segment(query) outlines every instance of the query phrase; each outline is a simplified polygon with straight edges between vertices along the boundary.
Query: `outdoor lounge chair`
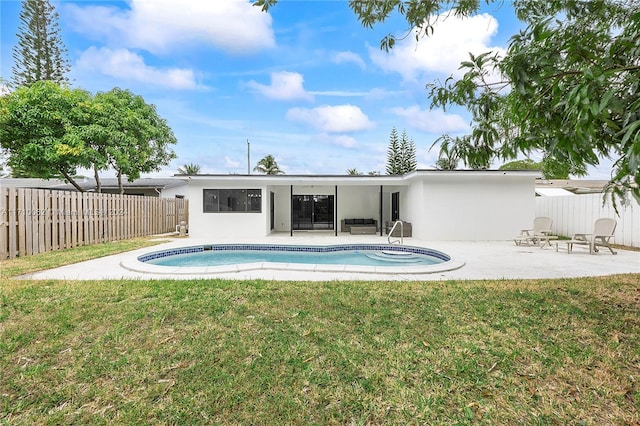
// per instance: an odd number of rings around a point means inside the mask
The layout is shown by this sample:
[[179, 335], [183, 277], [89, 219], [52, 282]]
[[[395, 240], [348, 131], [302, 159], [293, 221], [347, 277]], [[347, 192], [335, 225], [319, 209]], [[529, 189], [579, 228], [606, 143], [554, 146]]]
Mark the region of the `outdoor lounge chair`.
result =
[[572, 253], [573, 245], [587, 245], [589, 248], [589, 253], [593, 254], [598, 251], [598, 247], [607, 247], [613, 255], [617, 254], [610, 245], [610, 240], [613, 238], [617, 223], [615, 219], [607, 218], [600, 218], [595, 221], [593, 232], [589, 233], [574, 234], [571, 240], [559, 241], [562, 243], [567, 245], [567, 252]]
[[520, 235], [514, 238], [515, 245], [541, 245], [542, 240], [548, 243], [550, 238], [551, 227], [553, 222], [552, 218], [548, 217], [535, 217], [533, 224], [533, 229], [522, 229]]

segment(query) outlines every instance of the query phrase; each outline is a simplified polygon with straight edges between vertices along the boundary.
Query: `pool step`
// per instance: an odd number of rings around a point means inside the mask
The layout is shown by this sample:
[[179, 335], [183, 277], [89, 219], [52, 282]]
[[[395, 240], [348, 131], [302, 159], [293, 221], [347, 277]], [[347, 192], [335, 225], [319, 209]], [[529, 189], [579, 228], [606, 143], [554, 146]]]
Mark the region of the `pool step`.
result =
[[413, 253], [396, 251], [388, 251], [384, 250], [370, 253], [366, 253], [366, 256], [372, 259], [383, 261], [401, 263], [413, 263], [422, 259], [422, 256]]

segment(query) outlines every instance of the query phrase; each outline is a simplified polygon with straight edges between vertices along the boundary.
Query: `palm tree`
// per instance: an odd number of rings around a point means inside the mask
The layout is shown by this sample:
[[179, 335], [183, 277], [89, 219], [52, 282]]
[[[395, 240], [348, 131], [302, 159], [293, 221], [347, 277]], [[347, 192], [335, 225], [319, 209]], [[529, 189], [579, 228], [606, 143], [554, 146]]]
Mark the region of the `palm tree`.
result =
[[189, 163], [177, 169], [178, 174], [185, 175], [197, 175], [200, 171], [200, 166], [194, 163]]
[[279, 167], [275, 159], [272, 155], [267, 155], [257, 163], [257, 166], [252, 170], [269, 175], [284, 174], [284, 173]]
[[363, 173], [359, 172], [356, 168], [352, 168], [347, 170], [347, 175], [360, 175]]

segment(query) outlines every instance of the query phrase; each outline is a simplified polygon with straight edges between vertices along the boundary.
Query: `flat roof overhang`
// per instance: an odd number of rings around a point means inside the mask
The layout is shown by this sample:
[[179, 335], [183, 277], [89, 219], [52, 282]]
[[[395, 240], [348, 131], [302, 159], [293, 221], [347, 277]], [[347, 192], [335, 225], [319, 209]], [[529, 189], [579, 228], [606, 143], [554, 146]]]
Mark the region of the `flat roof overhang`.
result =
[[540, 171], [520, 171], [486, 170], [418, 170], [404, 175], [278, 175], [204, 174], [175, 177], [188, 181], [210, 181], [255, 184], [280, 185], [325, 185], [358, 186], [406, 185], [413, 179], [422, 177], [453, 178], [489, 176], [515, 176], [535, 178], [540, 176]]

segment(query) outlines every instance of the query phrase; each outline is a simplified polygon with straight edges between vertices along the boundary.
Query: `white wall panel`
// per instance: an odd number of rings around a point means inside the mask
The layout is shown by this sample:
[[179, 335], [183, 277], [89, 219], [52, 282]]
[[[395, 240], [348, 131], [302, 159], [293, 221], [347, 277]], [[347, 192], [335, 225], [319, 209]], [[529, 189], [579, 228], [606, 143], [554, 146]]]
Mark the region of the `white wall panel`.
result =
[[569, 237], [576, 233], [586, 233], [592, 231], [595, 220], [602, 217], [614, 218], [617, 222], [615, 237], [615, 243], [635, 247], [640, 247], [640, 207], [633, 197], [629, 206], [618, 205], [618, 213], [616, 213], [608, 196], [603, 206], [603, 194], [582, 194], [584, 195], [548, 197], [536, 197], [535, 216], [549, 216], [554, 220], [552, 228], [554, 233]]
[[[189, 185], [189, 198], [190, 202], [189, 211], [189, 235], [206, 238], [229, 238], [236, 237], [265, 236], [265, 228], [268, 224], [267, 220], [268, 214], [268, 192], [265, 187], [254, 186], [247, 188], [236, 185], [226, 185], [222, 186], [204, 182], [194, 182]], [[256, 189], [262, 189], [262, 213], [239, 212], [203, 213], [203, 189], [219, 189], [221, 188]]]

